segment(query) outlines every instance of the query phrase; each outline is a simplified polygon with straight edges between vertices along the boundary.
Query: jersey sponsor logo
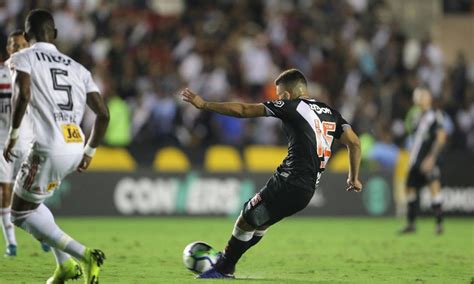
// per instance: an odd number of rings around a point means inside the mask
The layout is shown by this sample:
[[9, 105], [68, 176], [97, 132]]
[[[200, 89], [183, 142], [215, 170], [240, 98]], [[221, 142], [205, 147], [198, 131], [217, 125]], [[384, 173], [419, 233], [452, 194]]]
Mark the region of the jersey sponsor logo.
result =
[[66, 143], [79, 143], [83, 142], [83, 138], [82, 137], [79, 129], [77, 125], [73, 124], [63, 124], [61, 126], [64, 138]]
[[46, 54], [48, 53], [42, 52], [35, 52], [36, 58], [40, 61], [48, 62], [53, 63], [53, 62], [57, 63], [61, 63], [65, 65], [65, 66], [69, 66], [71, 63], [71, 59], [65, 58], [60, 55]]
[[262, 199], [260, 195], [260, 193], [257, 193], [250, 201], [249, 203], [250, 207], [249, 209], [256, 206], [257, 205], [262, 201]]
[[315, 111], [318, 114], [332, 114], [331, 110], [329, 108], [323, 107], [319, 107], [318, 105], [314, 104], [309, 104], [311, 110]]
[[59, 185], [59, 182], [58, 181], [54, 181], [52, 182], [51, 182], [47, 185], [46, 190], [48, 192], [55, 190]]
[[276, 100], [278, 101], [274, 101], [272, 102], [274, 106], [280, 108], [284, 106], [284, 102], [280, 100]]

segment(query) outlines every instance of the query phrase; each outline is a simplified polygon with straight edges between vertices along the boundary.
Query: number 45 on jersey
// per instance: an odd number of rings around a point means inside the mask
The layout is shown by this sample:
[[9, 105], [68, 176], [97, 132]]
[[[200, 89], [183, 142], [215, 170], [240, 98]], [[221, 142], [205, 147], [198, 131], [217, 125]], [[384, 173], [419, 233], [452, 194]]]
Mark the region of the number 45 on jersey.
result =
[[318, 157], [322, 159], [320, 166], [321, 170], [325, 168], [328, 161], [332, 154], [331, 149], [334, 137], [328, 132], [334, 132], [336, 129], [336, 123], [332, 122], [324, 121], [321, 123], [319, 119], [315, 119], [315, 130], [317, 142], [317, 153]]

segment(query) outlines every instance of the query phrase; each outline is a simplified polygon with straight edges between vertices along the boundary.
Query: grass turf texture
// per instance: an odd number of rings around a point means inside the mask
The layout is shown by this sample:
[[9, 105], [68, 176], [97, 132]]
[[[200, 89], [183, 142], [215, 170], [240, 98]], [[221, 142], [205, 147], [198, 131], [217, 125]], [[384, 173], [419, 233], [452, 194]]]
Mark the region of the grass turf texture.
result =
[[[399, 237], [395, 233], [403, 224], [402, 220], [357, 218], [291, 218], [271, 228], [260, 244], [253, 248], [242, 258], [236, 275], [240, 283], [470, 283], [474, 275], [474, 223], [472, 219], [446, 219], [446, 233], [442, 236], [434, 236], [434, 223], [432, 219], [423, 219], [419, 221], [417, 234]], [[107, 257], [101, 276], [101, 283], [229, 283], [229, 280], [198, 280], [182, 265], [182, 250], [188, 243], [198, 240], [206, 241], [218, 249], [223, 249], [233, 225], [232, 219], [219, 218], [57, 218], [58, 224], [73, 237], [90, 246], [103, 249]], [[55, 266], [53, 254], [40, 251], [40, 245], [24, 232], [17, 230], [19, 244], [18, 257], [14, 259], [0, 258], [0, 283], [43, 283], [53, 273]]]

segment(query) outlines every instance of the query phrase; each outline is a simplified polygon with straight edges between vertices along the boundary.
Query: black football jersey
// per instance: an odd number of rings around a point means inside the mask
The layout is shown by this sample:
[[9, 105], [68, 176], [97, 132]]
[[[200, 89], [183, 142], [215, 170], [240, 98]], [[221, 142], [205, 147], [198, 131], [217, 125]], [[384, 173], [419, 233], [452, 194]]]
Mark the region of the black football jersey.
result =
[[286, 179], [288, 183], [300, 188], [312, 190], [316, 189], [317, 184], [324, 169], [331, 155], [331, 150], [334, 140], [340, 138], [345, 128], [350, 126], [337, 111], [325, 104], [312, 99], [297, 99], [293, 100], [279, 100], [264, 103], [267, 115], [281, 119], [283, 123], [283, 128], [287, 137], [288, 143], [288, 155], [277, 169], [277, 173]]
[[437, 130], [443, 128], [444, 121], [444, 117], [442, 112], [438, 110], [431, 109], [421, 114], [415, 121], [415, 130], [413, 136], [413, 143], [411, 147], [410, 156], [410, 167], [420, 167], [422, 162], [431, 150], [433, 144], [436, 140]]

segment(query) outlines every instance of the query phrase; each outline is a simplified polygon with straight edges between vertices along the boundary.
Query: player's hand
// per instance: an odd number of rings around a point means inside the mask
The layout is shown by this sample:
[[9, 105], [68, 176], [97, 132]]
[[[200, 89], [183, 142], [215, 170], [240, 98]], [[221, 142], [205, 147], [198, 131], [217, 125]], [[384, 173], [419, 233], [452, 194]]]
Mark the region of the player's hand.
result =
[[435, 160], [434, 160], [433, 156], [429, 155], [422, 161], [421, 167], [421, 171], [426, 174], [429, 174], [433, 169], [435, 164]]
[[92, 160], [92, 157], [88, 156], [89, 155], [84, 154], [82, 159], [78, 167], [77, 166], [77, 171], [80, 172], [84, 172], [89, 166]]
[[179, 94], [183, 97], [183, 101], [187, 102], [191, 104], [197, 108], [200, 109], [204, 108], [205, 102], [199, 95], [197, 95], [187, 88], [186, 88]]
[[13, 149], [16, 143], [17, 139], [11, 139], [11, 137], [8, 141], [7, 145], [5, 147], [3, 154], [4, 157], [7, 162], [13, 162], [13, 158], [19, 158], [13, 153]]
[[345, 190], [349, 192], [351, 191], [360, 192], [362, 191], [362, 183], [357, 179], [353, 179], [349, 178], [348, 180], [347, 178], [347, 182], [348, 188]]

